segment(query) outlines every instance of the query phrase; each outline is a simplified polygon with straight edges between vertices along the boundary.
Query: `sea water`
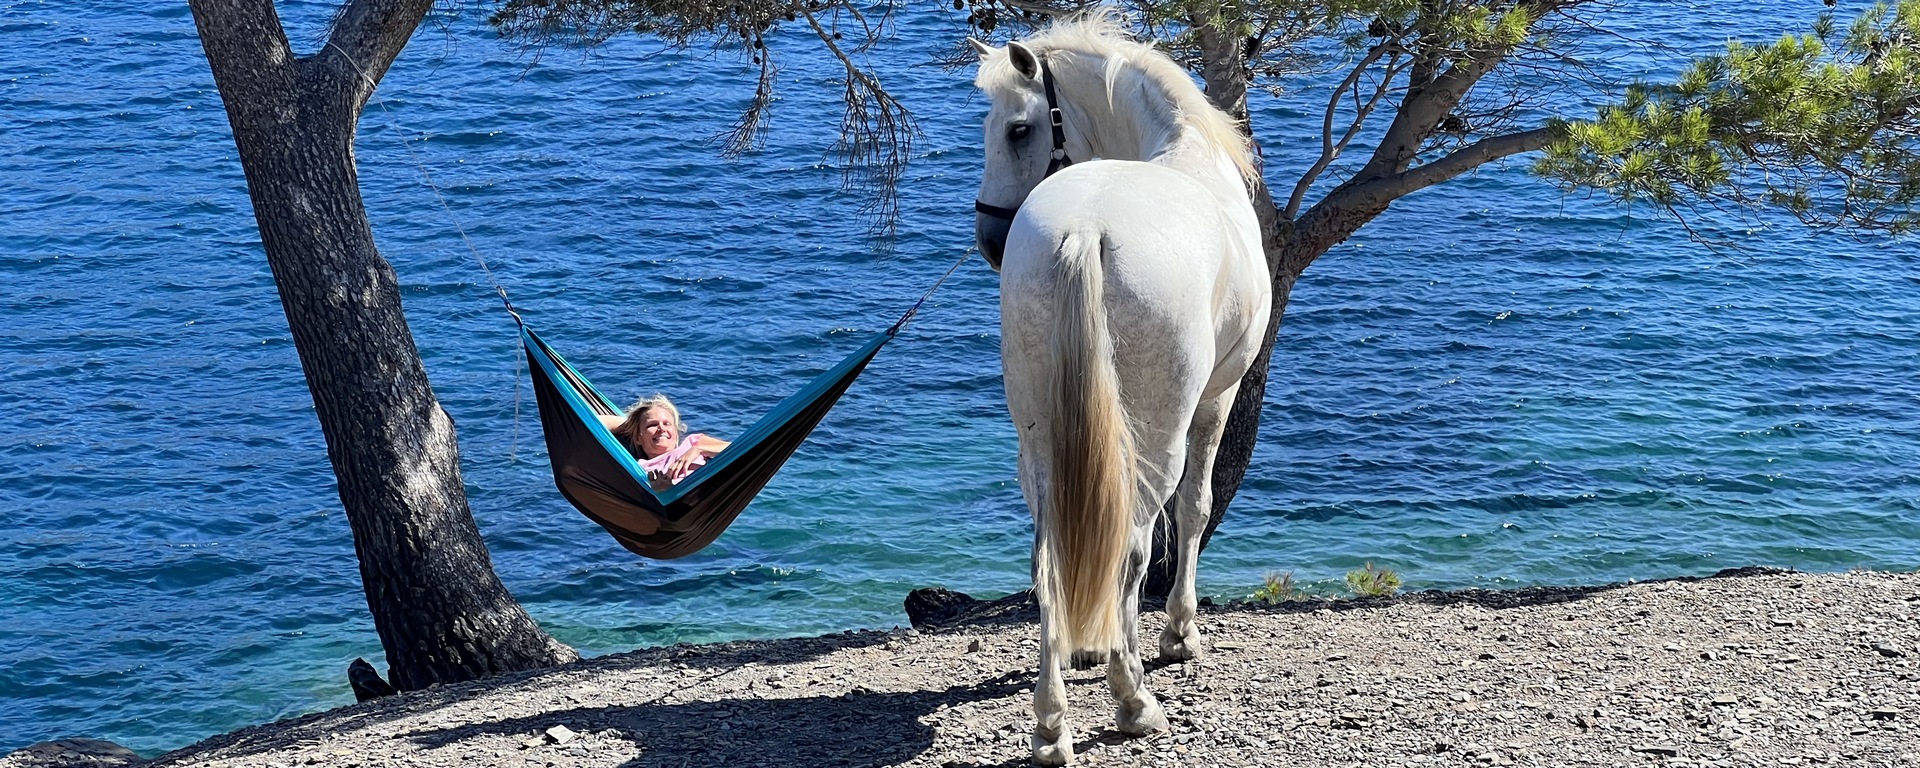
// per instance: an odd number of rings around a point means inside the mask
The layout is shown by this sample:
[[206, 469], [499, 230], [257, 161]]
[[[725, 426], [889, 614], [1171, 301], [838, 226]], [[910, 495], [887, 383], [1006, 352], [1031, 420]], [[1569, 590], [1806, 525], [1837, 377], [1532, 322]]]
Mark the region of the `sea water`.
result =
[[[673, 52], [631, 35], [594, 50], [520, 50], [494, 38], [477, 9], [431, 18], [386, 77], [362, 121], [356, 154], [375, 235], [401, 280], [407, 313], [439, 398], [456, 422], [472, 507], [504, 583], [548, 632], [591, 655], [667, 643], [801, 635], [904, 624], [901, 597], [924, 585], [995, 597], [1025, 587], [1030, 534], [998, 377], [997, 277], [977, 260], [962, 266], [732, 529], [701, 554], [667, 563], [632, 558], [554, 492], [513, 330], [462, 232], [530, 322], [611, 396], [674, 395], [696, 429], [728, 437], [903, 312], [970, 244], [982, 103], [965, 72], [928, 63], [963, 33], [956, 14], [903, 9], [894, 39], [867, 57], [925, 130], [901, 185], [897, 235], [880, 244], [832, 154], [841, 76], [801, 34], [776, 34], [781, 93], [762, 149], [724, 160], [716, 143], [746, 104], [755, 72], [734, 50]], [[1711, 231], [1726, 246], [1705, 248], [1670, 220], [1555, 191], [1514, 160], [1409, 197], [1314, 265], [1295, 290], [1274, 357], [1259, 446], [1238, 500], [1200, 564], [1203, 594], [1243, 598], [1274, 572], [1328, 594], [1366, 561], [1398, 571], [1411, 589], [1596, 583], [1690, 575], [1753, 564], [1820, 570], [1920, 567], [1920, 428], [1920, 269], [1911, 245], [1812, 233], [1781, 217]], [[320, 433], [263, 255], [227, 122], [184, 3], [0, 1], [0, 512], [0, 751], [69, 734], [109, 738], [150, 754], [244, 725], [348, 703], [345, 663], [361, 655], [383, 667]], [[1761, 41], [1807, 25], [1819, 4], [1778, 0], [1754, 5], [1661, 4], [1615, 20], [1639, 33], [1603, 62], [1621, 75], [1667, 76], [1683, 56], [1716, 51], [1727, 29]], [[1320, 90], [1309, 87], [1254, 102], [1270, 178], [1284, 193], [1318, 150]], [[280, 2], [297, 51], [317, 49], [334, 2]]]

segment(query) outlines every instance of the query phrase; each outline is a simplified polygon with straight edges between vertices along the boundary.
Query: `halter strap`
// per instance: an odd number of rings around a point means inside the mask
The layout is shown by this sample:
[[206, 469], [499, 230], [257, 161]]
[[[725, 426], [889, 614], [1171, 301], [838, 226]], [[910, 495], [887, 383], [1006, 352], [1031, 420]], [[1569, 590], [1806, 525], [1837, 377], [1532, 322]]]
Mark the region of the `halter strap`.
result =
[[[1061, 169], [1073, 164], [1065, 149], [1064, 115], [1058, 105], [1055, 82], [1048, 60], [1044, 55], [1039, 60], [1048, 110], [1048, 118], [1051, 130], [1050, 162], [1043, 178], [1049, 177]], [[990, 205], [976, 199], [974, 206], [977, 213], [1009, 221], [1017, 215], [1018, 205], [1010, 208]]]
[[1017, 213], [1017, 208], [1007, 208], [989, 205], [976, 200], [974, 206], [976, 212], [982, 214], [1006, 220], [1011, 221]]

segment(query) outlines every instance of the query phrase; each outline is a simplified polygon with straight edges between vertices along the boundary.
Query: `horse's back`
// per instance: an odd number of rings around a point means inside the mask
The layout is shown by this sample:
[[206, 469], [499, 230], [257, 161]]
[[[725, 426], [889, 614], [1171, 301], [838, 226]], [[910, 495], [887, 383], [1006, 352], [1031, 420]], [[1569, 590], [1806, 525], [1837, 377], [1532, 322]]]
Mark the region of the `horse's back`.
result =
[[1054, 363], [1048, 352], [1065, 249], [1097, 240], [1105, 319], [1113, 342], [1114, 363], [1121, 369], [1123, 398], [1139, 418], [1156, 422], [1162, 414], [1175, 419], [1157, 428], [1184, 431], [1184, 416], [1204, 395], [1238, 379], [1243, 366], [1222, 365], [1224, 356], [1264, 325], [1269, 289], [1262, 254], [1246, 252], [1258, 242], [1249, 204], [1243, 221], [1213, 193], [1184, 173], [1145, 162], [1099, 161], [1072, 166], [1047, 179], [1028, 196], [1010, 232], [1002, 265], [1003, 354], [1010, 404], [1017, 417], [1047, 400], [1046, 373]]
[[[1264, 325], [1269, 284], [1251, 206], [1245, 199], [1224, 199], [1182, 172], [1151, 163], [1102, 160], [1070, 166], [1039, 184], [1024, 202], [1008, 238], [1002, 269], [1002, 312], [1014, 322], [1031, 321], [1043, 327], [1049, 314], [1059, 252], [1069, 236], [1099, 237], [1109, 321], [1125, 335], [1115, 353], [1129, 356], [1127, 347], [1143, 347], [1137, 353], [1197, 355], [1208, 359], [1192, 361], [1210, 367], [1217, 349], [1237, 341], [1250, 321]], [[1167, 344], [1142, 344], [1145, 336], [1163, 339]]]
[[1184, 173], [1148, 162], [1102, 160], [1072, 165], [1042, 182], [1030, 193], [1009, 236], [1009, 252], [1023, 245], [1011, 241], [1022, 235], [1041, 238], [1023, 249], [1030, 255], [1046, 255], [1066, 232], [1091, 226], [1098, 229], [1108, 241], [1128, 248], [1128, 252], [1114, 257], [1150, 263], [1173, 256], [1188, 260], [1180, 264], [1189, 275], [1218, 265], [1217, 260], [1233, 255], [1240, 225], [1252, 223], [1252, 209], [1243, 194], [1238, 201], [1223, 199]]

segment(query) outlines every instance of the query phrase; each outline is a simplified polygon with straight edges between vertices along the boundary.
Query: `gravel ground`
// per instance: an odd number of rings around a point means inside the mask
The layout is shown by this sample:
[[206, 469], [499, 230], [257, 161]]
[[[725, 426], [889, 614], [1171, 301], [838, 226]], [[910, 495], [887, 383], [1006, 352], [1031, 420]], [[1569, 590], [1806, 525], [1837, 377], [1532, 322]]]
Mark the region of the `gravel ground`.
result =
[[[1835, 765], [1920, 767], [1920, 575], [1861, 572], [1822, 575], [1751, 571], [1723, 577], [1592, 588], [1415, 594], [1391, 600], [1202, 608], [1209, 651], [1193, 662], [1149, 666], [1152, 685], [1173, 720], [1172, 734], [1127, 740], [1115, 732], [1102, 669], [1067, 673], [1080, 766], [1657, 766]], [[1025, 766], [1037, 630], [1021, 606], [1000, 602], [955, 627], [643, 650], [556, 669], [413, 693], [226, 734], [158, 758], [153, 766], [938, 766]], [[1143, 632], [1158, 633], [1159, 613], [1145, 619]], [[3, 768], [29, 764], [15, 756], [0, 760]]]

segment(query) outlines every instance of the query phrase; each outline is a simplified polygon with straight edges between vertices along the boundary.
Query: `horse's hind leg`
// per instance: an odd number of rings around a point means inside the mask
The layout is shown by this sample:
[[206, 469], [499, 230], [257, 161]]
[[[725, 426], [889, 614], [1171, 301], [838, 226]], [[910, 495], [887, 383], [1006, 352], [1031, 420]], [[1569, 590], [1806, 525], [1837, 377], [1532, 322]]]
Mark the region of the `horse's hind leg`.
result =
[[[1041, 603], [1039, 665], [1033, 696], [1034, 729], [1030, 740], [1033, 762], [1046, 766], [1062, 766], [1074, 759], [1072, 730], [1067, 718], [1065, 690], [1061, 670], [1063, 659], [1054, 653], [1056, 627], [1053, 620], [1055, 610], [1047, 591], [1038, 587], [1046, 580], [1052, 579], [1055, 567], [1047, 545], [1041, 516], [1036, 513], [1034, 517], [1034, 540], [1031, 568], [1035, 599]], [[1049, 480], [1044, 462], [1027, 449], [1024, 439], [1019, 458], [1020, 486], [1031, 510], [1038, 510], [1045, 497], [1042, 490]]]
[[1212, 503], [1211, 477], [1214, 460], [1227, 415], [1239, 387], [1231, 385], [1223, 392], [1199, 402], [1188, 435], [1188, 451], [1184, 475], [1176, 492], [1174, 528], [1178, 570], [1166, 606], [1168, 620], [1159, 640], [1161, 657], [1181, 662], [1198, 656], [1200, 635], [1195, 622], [1197, 603], [1195, 582], [1201, 539], [1210, 515]]
[[1162, 707], [1147, 685], [1140, 649], [1139, 614], [1140, 595], [1147, 572], [1155, 523], [1167, 499], [1175, 493], [1186, 433], [1172, 424], [1160, 429], [1146, 429], [1147, 435], [1137, 436], [1138, 502], [1133, 515], [1128, 555], [1122, 566], [1118, 611], [1119, 645], [1108, 654], [1108, 685], [1117, 705], [1116, 728], [1123, 733], [1138, 736], [1170, 729]]
[[1117, 705], [1116, 728], [1123, 733], [1136, 736], [1169, 730], [1169, 725], [1162, 707], [1147, 686], [1140, 650], [1138, 596], [1146, 574], [1150, 551], [1152, 525], [1136, 526], [1131, 549], [1124, 567], [1120, 620], [1121, 646], [1109, 652], [1107, 683]]
[[1061, 659], [1052, 652], [1051, 629], [1043, 617], [1040, 650], [1040, 664], [1034, 692], [1035, 727], [1031, 739], [1032, 758], [1036, 764], [1048, 766], [1063, 766], [1074, 758], [1072, 731], [1066, 717], [1065, 689], [1061, 671]]

